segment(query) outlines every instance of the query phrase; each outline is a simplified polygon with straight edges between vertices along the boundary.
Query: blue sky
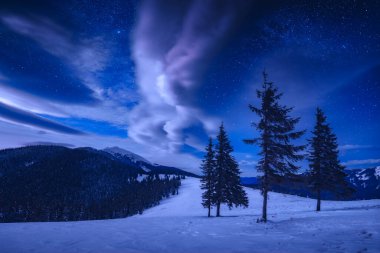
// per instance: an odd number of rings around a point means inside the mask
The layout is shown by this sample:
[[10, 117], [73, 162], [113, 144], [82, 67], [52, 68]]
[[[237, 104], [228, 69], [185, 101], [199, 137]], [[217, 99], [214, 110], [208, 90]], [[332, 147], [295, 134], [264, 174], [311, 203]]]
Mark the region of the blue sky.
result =
[[208, 136], [214, 136], [219, 124], [223, 121], [229, 134], [244, 175], [254, 175], [258, 151], [256, 147], [243, 144], [242, 139], [256, 137], [257, 133], [249, 124], [257, 119], [248, 109], [248, 104], [256, 104], [255, 90], [261, 86], [261, 73], [265, 68], [270, 78], [284, 93], [282, 103], [294, 107], [293, 116], [302, 117], [298, 127], [309, 131], [300, 142], [305, 143], [314, 124], [314, 115], [317, 105], [323, 109], [338, 138], [342, 162], [349, 168], [375, 166], [380, 165], [380, 112], [379, 108], [380, 38], [380, 7], [377, 1], [101, 1], [16, 1], [2, 1], [0, 9], [0, 134], [2, 148], [49, 142], [100, 148], [116, 145], [137, 153], [154, 162], [197, 171]]

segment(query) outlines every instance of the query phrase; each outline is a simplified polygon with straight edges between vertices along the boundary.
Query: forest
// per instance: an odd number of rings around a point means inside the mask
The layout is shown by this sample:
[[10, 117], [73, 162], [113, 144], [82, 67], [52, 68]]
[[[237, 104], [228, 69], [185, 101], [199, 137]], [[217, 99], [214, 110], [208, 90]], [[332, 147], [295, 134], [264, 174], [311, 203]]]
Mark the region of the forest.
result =
[[130, 166], [124, 164], [107, 153], [87, 148], [72, 149], [56, 146], [32, 146], [14, 149], [0, 150], [0, 222], [54, 221], [67, 221], [101, 219], [120, 218], [142, 213], [146, 209], [159, 204], [161, 200], [172, 195], [178, 194], [178, 189], [184, 176], [176, 175], [168, 175], [147, 173]]

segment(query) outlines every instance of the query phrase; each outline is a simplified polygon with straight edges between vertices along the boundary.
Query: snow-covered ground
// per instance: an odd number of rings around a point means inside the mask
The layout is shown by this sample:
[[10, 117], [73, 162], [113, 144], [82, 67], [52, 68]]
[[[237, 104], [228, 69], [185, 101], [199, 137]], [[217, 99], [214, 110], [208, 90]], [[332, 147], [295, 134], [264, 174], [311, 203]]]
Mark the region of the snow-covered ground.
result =
[[240, 208], [229, 210], [223, 207], [221, 218], [206, 218], [207, 210], [201, 207], [199, 183], [198, 179], [189, 178], [184, 180], [179, 195], [166, 200], [160, 205], [145, 211], [143, 215], [120, 219], [96, 221], [36, 223], [20, 223], [0, 224], [0, 253], [25, 252], [50, 252], [54, 253], [65, 252], [69, 253], [80, 252], [121, 252], [125, 253], [132, 252], [186, 252], [190, 253], [201, 252], [303, 252], [380, 252], [380, 200], [352, 201], [322, 201], [322, 207], [323, 211], [319, 213], [314, 212], [315, 200], [276, 193], [271, 193], [269, 203], [269, 216], [270, 220], [267, 224], [256, 223], [256, 219], [260, 216], [262, 199], [258, 190], [246, 189], [250, 202], [250, 207], [245, 209]]

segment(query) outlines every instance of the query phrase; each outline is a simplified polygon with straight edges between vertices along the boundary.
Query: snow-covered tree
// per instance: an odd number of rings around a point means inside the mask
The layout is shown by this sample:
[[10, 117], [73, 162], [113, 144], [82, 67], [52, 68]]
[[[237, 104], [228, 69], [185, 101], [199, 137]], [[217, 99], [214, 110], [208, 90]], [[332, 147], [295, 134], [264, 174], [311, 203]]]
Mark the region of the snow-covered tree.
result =
[[263, 85], [261, 90], [257, 90], [257, 95], [261, 103], [260, 107], [249, 105], [250, 110], [258, 115], [260, 119], [258, 123], [253, 123], [260, 135], [257, 138], [244, 140], [245, 143], [258, 145], [261, 149], [259, 153], [261, 157], [257, 166], [257, 170], [262, 173], [261, 180], [261, 188], [263, 199], [262, 221], [267, 222], [267, 207], [268, 193], [272, 184], [279, 181], [284, 177], [292, 176], [299, 168], [294, 163], [302, 159], [304, 157], [298, 153], [306, 147], [294, 145], [290, 141], [297, 139], [303, 135], [304, 131], [295, 131], [295, 126], [298, 122], [300, 118], [292, 118], [289, 114], [293, 109], [282, 105], [278, 103], [282, 95], [272, 83], [267, 81], [267, 75], [264, 70], [263, 75]]
[[203, 192], [202, 197], [202, 205], [206, 208], [208, 208], [208, 217], [212, 216], [211, 215], [211, 208], [213, 204], [213, 200], [215, 185], [214, 179], [216, 163], [215, 160], [215, 154], [213, 146], [212, 138], [210, 138], [209, 143], [206, 148], [206, 153], [203, 161], [201, 167], [202, 174], [201, 183], [201, 189], [205, 191]]
[[215, 185], [214, 202], [216, 205], [217, 211], [216, 216], [220, 216], [220, 207], [222, 203], [226, 203], [230, 208], [235, 205], [236, 206], [241, 206], [248, 207], [248, 199], [245, 192], [243, 188], [240, 184], [240, 171], [237, 163], [232, 155], [233, 149], [231, 145], [226, 132], [222, 123], [219, 129], [219, 133], [217, 137], [218, 143], [216, 147], [216, 158], [215, 181]]
[[310, 148], [309, 155], [309, 165], [310, 169], [309, 174], [309, 181], [311, 189], [317, 194], [317, 204], [316, 211], [321, 211], [321, 191], [327, 191], [334, 192], [339, 195], [350, 194], [351, 189], [345, 179], [346, 175], [344, 171], [344, 166], [341, 165], [338, 157], [339, 153], [338, 149], [337, 138], [326, 121], [326, 117], [321, 109], [317, 107], [316, 118], [316, 124], [312, 133], [312, 137], [309, 141]]

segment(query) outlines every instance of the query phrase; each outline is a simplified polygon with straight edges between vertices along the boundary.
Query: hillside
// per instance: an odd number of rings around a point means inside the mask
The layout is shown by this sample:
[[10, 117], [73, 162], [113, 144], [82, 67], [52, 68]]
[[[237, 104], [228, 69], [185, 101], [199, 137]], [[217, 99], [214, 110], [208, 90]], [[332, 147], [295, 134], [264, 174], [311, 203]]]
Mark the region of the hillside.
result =
[[144, 171], [144, 174], [158, 174], [181, 175], [194, 177], [198, 177], [198, 175], [173, 167], [156, 164], [150, 162], [144, 158], [132, 152], [122, 149], [118, 147], [110, 147], [102, 150], [113, 155], [117, 159], [122, 162], [128, 165]]
[[[79, 148], [73, 149], [57, 146], [30, 146], [21, 148], [0, 150], [0, 222], [47, 221], [62, 221], [116, 218], [125, 217], [139, 213], [146, 209], [158, 204], [160, 200], [176, 193], [180, 183], [179, 176], [160, 176], [145, 171], [140, 167], [129, 164], [106, 152], [90, 148]], [[146, 174], [143, 178], [141, 174]]]
[[266, 224], [255, 222], [261, 211], [261, 195], [257, 190], [246, 189], [250, 202], [249, 208], [229, 210], [223, 206], [222, 218], [206, 218], [206, 211], [200, 204], [199, 179], [189, 178], [184, 180], [178, 195], [165, 200], [160, 205], [147, 210], [144, 214], [122, 219], [74, 222], [28, 223], [0, 224], [0, 252], [14, 253], [19, 252], [98, 252], [151, 253], [172, 252], [186, 253], [195, 252], [303, 252], [380, 252], [380, 247], [378, 243], [380, 227], [380, 200], [348, 201], [322, 201], [322, 212], [318, 213], [314, 212], [315, 200], [294, 196], [276, 193], [270, 193], [269, 206], [269, 217], [270, 221]]
[[[336, 196], [328, 192], [322, 192], [322, 199], [333, 200], [352, 200], [375, 199], [380, 199], [380, 166], [377, 167], [360, 169], [346, 169], [346, 179], [353, 191], [352, 193], [345, 196]], [[308, 173], [304, 173], [297, 176], [292, 180], [286, 180], [273, 186], [273, 191], [307, 197], [315, 197], [315, 193], [311, 191], [308, 185]], [[259, 178], [253, 177], [244, 177], [240, 179], [243, 185], [255, 188], [258, 188], [260, 182]]]

